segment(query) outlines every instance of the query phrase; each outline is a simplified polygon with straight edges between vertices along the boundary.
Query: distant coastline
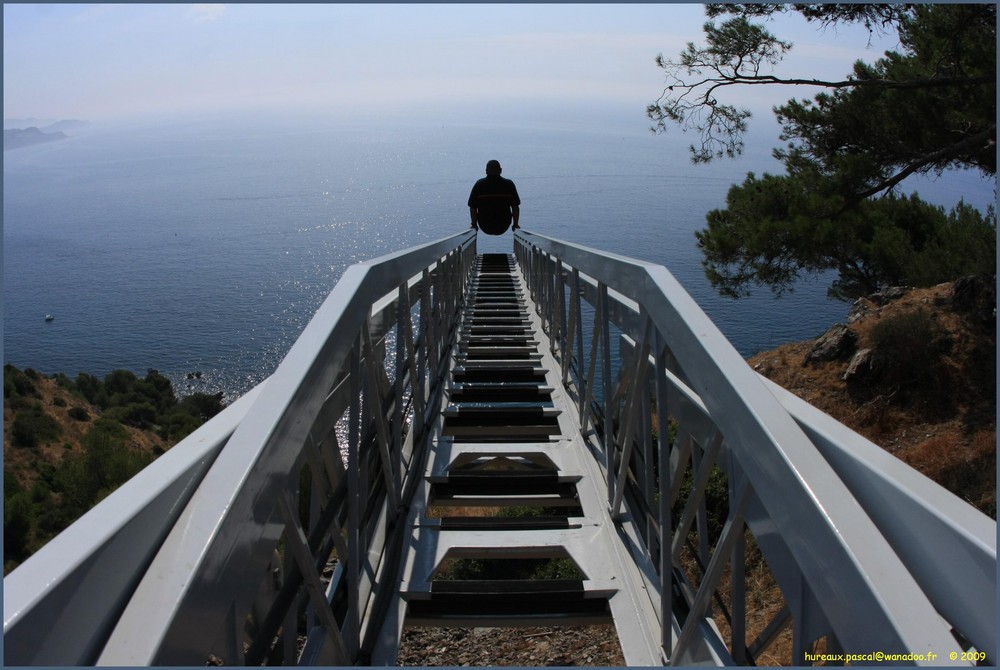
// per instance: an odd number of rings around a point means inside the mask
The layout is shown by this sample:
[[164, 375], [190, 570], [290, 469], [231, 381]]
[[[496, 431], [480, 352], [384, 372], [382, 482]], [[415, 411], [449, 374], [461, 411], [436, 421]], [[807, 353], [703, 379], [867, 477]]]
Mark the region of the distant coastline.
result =
[[4, 151], [21, 148], [38, 144], [62, 140], [70, 137], [63, 131], [81, 129], [90, 125], [88, 121], [72, 120], [65, 120], [53, 122], [40, 122], [34, 119], [12, 120], [4, 120]]

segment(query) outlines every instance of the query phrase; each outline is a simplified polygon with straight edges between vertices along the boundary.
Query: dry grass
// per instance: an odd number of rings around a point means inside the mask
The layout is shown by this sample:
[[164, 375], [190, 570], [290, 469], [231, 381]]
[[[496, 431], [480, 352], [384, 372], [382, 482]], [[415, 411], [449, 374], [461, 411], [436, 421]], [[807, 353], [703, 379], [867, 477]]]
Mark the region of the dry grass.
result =
[[787, 344], [752, 357], [748, 362], [754, 369], [885, 449], [990, 516], [996, 519], [996, 425], [995, 344], [995, 333], [950, 307], [950, 283], [926, 289], [912, 289], [902, 298], [880, 307], [862, 300], [868, 314], [848, 326], [858, 335], [858, 349], [874, 347], [873, 328], [898, 316], [925, 311], [943, 342], [936, 376], [923, 378], [917, 394], [911, 389], [851, 387], [843, 379], [849, 360], [804, 364], [805, 359], [814, 343], [810, 341]]
[[[57, 467], [67, 455], [82, 452], [82, 440], [95, 419], [101, 415], [101, 409], [87, 402], [82, 396], [70, 392], [58, 385], [55, 380], [41, 376], [32, 379], [42, 398], [31, 398], [29, 402], [39, 402], [46, 413], [58, 423], [61, 429], [61, 436], [55, 441], [29, 449], [14, 447], [11, 442], [11, 430], [14, 414], [5, 404], [4, 413], [4, 436], [3, 451], [5, 472], [15, 477], [26, 490], [30, 490], [40, 474], [42, 464], [48, 464]], [[122, 424], [129, 434], [129, 442], [136, 449], [151, 453], [161, 453], [170, 446], [154, 433]], [[82, 407], [91, 418], [87, 421], [80, 421], [70, 418], [69, 410], [74, 407]]]
[[[748, 648], [768, 626], [781, 610], [785, 603], [781, 590], [752, 535], [747, 532], [744, 550], [744, 562], [745, 590], [744, 599], [746, 635], [745, 642]], [[728, 649], [732, 653], [732, 630], [726, 614], [733, 613], [731, 563], [725, 569], [716, 588], [717, 600], [713, 599], [711, 615], [723, 639], [730, 642]], [[791, 627], [787, 626], [754, 660], [757, 666], [790, 666], [792, 648]], [[689, 548], [685, 547], [681, 552], [680, 563], [683, 571], [694, 588], [700, 585], [700, 570]], [[693, 543], [697, 543], [692, 532]]]
[[[996, 519], [996, 393], [994, 376], [982, 352], [995, 352], [995, 333], [949, 309], [950, 284], [927, 289], [910, 291], [903, 298], [881, 307], [869, 304], [869, 314], [849, 326], [859, 337], [858, 349], [873, 347], [874, 326], [897, 315], [925, 309], [947, 346], [942, 349], [939, 373], [916, 394], [897, 393], [892, 389], [851, 389], [843, 379], [849, 360], [804, 364], [813, 341], [792, 343], [756, 355], [748, 361], [754, 369], [861, 434], [987, 514]], [[752, 643], [784, 605], [784, 598], [759, 549], [749, 535], [745, 552], [747, 644]], [[757, 660], [758, 665], [789, 665], [791, 658], [791, 630], [789, 626]], [[727, 610], [731, 611], [730, 568], [726, 569], [716, 592]], [[729, 640], [732, 632], [721, 608], [714, 606], [712, 615], [725, 640]], [[692, 584], [698, 583], [699, 569], [687, 549], [681, 560]], [[823, 652], [827, 641], [820, 639], [813, 650]]]
[[498, 516], [502, 512], [502, 507], [468, 506], [449, 506], [432, 504], [426, 509], [425, 516], [429, 518], [462, 517], [469, 517], [482, 518]]

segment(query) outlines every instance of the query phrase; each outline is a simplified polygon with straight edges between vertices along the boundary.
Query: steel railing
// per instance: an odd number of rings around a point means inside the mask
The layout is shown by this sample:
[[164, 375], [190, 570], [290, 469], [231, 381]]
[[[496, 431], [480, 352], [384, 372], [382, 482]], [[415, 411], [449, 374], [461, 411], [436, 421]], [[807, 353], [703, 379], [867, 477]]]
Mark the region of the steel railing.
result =
[[[767, 662], [783, 629], [792, 628], [784, 662], [807, 663], [814, 652], [893, 655], [939, 665], [971, 648], [996, 661], [996, 523], [866, 440], [754, 373], [670, 274], [657, 266], [521, 231], [515, 235], [515, 252], [588, 444], [607, 484], [607, 502], [623, 542], [644, 576], [666, 663], [685, 663], [709, 641], [716, 662]], [[9, 665], [367, 664], [384, 613], [394, 602], [407, 507], [423, 470], [425, 437], [438, 409], [448, 360], [475, 255], [475, 234], [467, 232], [350, 267], [272, 376], [164, 455], [38, 552], [4, 580], [4, 661]], [[748, 574], [771, 574], [778, 592], [762, 622]]]
[[423, 428], [437, 411], [443, 371], [475, 252], [475, 233], [467, 232], [350, 267], [270, 379], [176, 446], [5, 578], [5, 661], [8, 665], [37, 664], [177, 665], [286, 663], [363, 664], [371, 616], [377, 618], [390, 589], [378, 589], [380, 579], [394, 579], [408, 490], [421, 473]]
[[110, 633], [156, 553], [204, 475], [266, 385], [264, 381], [161, 456], [76, 521], [4, 578], [4, 660], [6, 665], [89, 665], [95, 663]]
[[[969, 661], [952, 630], [993, 662], [996, 648], [996, 525], [992, 520], [840, 424], [758, 376], [665, 268], [522, 231], [515, 236], [515, 251], [568, 388], [578, 401], [579, 421], [607, 478], [608, 503], [637, 562], [649, 566], [649, 591], [659, 611], [664, 659], [684, 664], [695, 638], [716, 635], [723, 651], [736, 663], [758, 662], [784, 628], [792, 627], [791, 645], [782, 662], [806, 665], [818, 651], [936, 664]], [[758, 622], [746, 582], [747, 556], [759, 574], [758, 550], [781, 592], [767, 625]]]

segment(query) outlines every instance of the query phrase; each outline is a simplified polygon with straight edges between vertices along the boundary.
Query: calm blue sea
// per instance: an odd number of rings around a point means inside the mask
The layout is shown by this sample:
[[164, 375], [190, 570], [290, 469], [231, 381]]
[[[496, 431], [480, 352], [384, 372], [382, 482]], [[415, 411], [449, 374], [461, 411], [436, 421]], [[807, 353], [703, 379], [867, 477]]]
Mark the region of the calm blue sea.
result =
[[[814, 337], [846, 315], [847, 306], [824, 297], [829, 280], [803, 282], [793, 294], [776, 299], [764, 288], [747, 300], [734, 301], [717, 297], [704, 278], [693, 232], [703, 226], [706, 211], [722, 206], [728, 187], [750, 171], [776, 170], [765, 146], [750, 146], [744, 159], [700, 168], [688, 163], [685, 137], [651, 136], [640, 120], [631, 128], [508, 125], [389, 125], [228, 119], [118, 128], [97, 126], [68, 140], [5, 152], [3, 182], [3, 362], [44, 372], [105, 374], [115, 368], [161, 370], [183, 390], [223, 391], [231, 399], [270, 375], [348, 265], [462, 230], [468, 226], [467, 193], [489, 158], [498, 158], [520, 191], [525, 229], [667, 266], [745, 356], [787, 341]], [[962, 195], [978, 205], [994, 200], [992, 186], [976, 179], [931, 182], [932, 197], [950, 205]], [[480, 251], [510, 251], [510, 235], [480, 242]], [[201, 380], [186, 379], [194, 371], [202, 372]]]

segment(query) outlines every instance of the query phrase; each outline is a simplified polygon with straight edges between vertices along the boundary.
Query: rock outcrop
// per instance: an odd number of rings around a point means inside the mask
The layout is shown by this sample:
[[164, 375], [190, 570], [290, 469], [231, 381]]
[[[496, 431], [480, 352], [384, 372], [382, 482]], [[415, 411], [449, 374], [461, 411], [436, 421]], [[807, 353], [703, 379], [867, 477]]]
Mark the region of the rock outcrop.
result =
[[858, 335], [844, 324], [836, 324], [820, 337], [805, 358], [804, 364], [823, 362], [846, 359], [857, 349]]

